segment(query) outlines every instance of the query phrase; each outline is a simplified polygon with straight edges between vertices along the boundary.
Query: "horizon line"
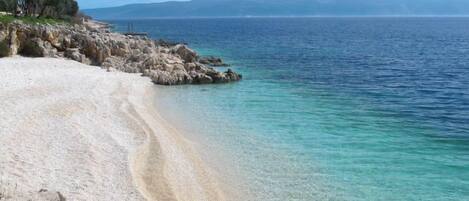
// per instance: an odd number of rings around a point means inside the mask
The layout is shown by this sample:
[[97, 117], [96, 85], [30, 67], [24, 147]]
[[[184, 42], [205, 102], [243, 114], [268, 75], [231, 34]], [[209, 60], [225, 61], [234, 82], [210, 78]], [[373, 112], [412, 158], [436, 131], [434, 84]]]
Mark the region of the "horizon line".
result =
[[179, 17], [175, 16], [161, 17], [137, 17], [115, 18], [96, 18], [96, 20], [140, 20], [163, 19], [227, 19], [244, 18], [248, 19], [249, 18], [469, 18], [469, 14], [465, 15], [314, 15], [282, 16], [183, 16]]

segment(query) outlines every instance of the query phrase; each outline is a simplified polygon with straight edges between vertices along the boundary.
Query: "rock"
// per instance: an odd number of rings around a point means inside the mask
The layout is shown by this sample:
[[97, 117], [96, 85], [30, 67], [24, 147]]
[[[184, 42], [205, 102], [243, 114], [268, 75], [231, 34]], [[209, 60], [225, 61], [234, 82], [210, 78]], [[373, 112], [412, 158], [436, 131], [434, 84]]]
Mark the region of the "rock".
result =
[[144, 69], [155, 70], [153, 69], [158, 69], [162, 68], [162, 66], [163, 62], [159, 56], [154, 55], [147, 58], [143, 63], [143, 64]]
[[225, 83], [229, 82], [238, 81], [241, 79], [242, 79], [242, 75], [236, 73], [229, 69], [225, 72], [224, 73], [220, 72], [217, 71], [212, 68], [208, 68], [206, 74], [206, 75], [210, 76], [213, 80], [213, 83]]
[[143, 53], [148, 54], [152, 54], [153, 53], [153, 49], [147, 46], [148, 47], [144, 47], [143, 52]]
[[28, 40], [21, 44], [21, 49], [19, 53], [24, 56], [35, 57], [52, 57], [56, 55], [57, 51], [49, 42], [41, 40], [40, 38], [33, 38]]
[[194, 71], [196, 70], [197, 66], [197, 64], [195, 63], [188, 63], [184, 64], [184, 66], [185, 70], [189, 72]]
[[199, 62], [206, 65], [215, 66], [229, 66], [229, 64], [225, 64], [221, 58], [213, 57], [214, 56], [210, 56], [206, 57], [203, 57], [199, 59]]
[[242, 79], [242, 75], [235, 72], [230, 69], [228, 69], [225, 73], [229, 80], [230, 81], [238, 81]]
[[213, 79], [209, 76], [201, 73], [198, 73], [193, 79], [195, 84], [208, 84], [213, 83]]
[[183, 44], [181, 43], [176, 43], [160, 39], [155, 41], [154, 40], [154, 44], [157, 46], [166, 47], [170, 47], [175, 46], [179, 44]]
[[53, 47], [53, 45], [47, 41], [43, 41], [43, 47], [42, 45], [43, 49], [43, 57], [56, 57], [57, 55], [57, 49]]
[[62, 50], [66, 50], [67, 48], [71, 48], [72, 43], [71, 38], [70, 36], [64, 36], [62, 39], [61, 48]]
[[189, 63], [196, 62], [197, 58], [197, 53], [194, 51], [186, 47], [188, 46], [180, 44], [175, 46], [174, 46], [172, 50], [173, 50], [172, 52], [179, 55], [184, 61], [185, 63]]
[[151, 71], [147, 69], [145, 69], [144, 71], [143, 69], [142, 76], [149, 77], [150, 77], [150, 73]]
[[129, 48], [127, 44], [122, 41], [111, 41], [111, 54], [114, 56], [118, 56], [123, 57], [127, 54], [129, 53]]
[[152, 70], [151, 72], [150, 70], [149, 76], [151, 79], [155, 84], [166, 85], [188, 84], [192, 83], [192, 78], [187, 74], [183, 72], [179, 72], [171, 73], [167, 71], [156, 70]]
[[4, 41], [8, 36], [9, 35], [7, 31], [7, 26], [5, 24], [1, 23], [0, 24], [0, 41]]
[[43, 40], [48, 42], [53, 46], [57, 48], [59, 48], [61, 47], [61, 43], [60, 42], [61, 37], [59, 37], [58, 31], [53, 30], [49, 27], [45, 26], [43, 30], [42, 37], [41, 37]]
[[219, 72], [217, 72], [212, 78], [214, 81], [214, 83], [225, 83], [230, 81], [228, 77], [227, 78], [226, 74]]
[[80, 62], [86, 64], [91, 64], [91, 60], [90, 60], [84, 55], [80, 53], [78, 48], [67, 48], [64, 53], [64, 57]]
[[222, 73], [203, 65], [225, 66], [221, 59], [214, 57], [210, 57], [199, 59], [196, 52], [183, 44], [175, 44], [162, 41], [154, 41], [147, 38], [126, 36], [116, 33], [112, 33], [95, 28], [91, 29], [81, 25], [68, 26], [64, 25], [48, 25], [26, 24], [15, 22], [4, 25], [0, 23], [0, 57], [19, 54], [35, 57], [65, 57], [82, 63], [100, 66], [109, 71], [119, 71], [131, 73], [140, 73], [144, 76], [148, 76], [156, 84], [166, 85], [222, 83], [240, 80], [241, 76], [230, 70]]
[[67, 48], [64, 53], [64, 56], [70, 59], [81, 62], [82, 54], [80, 53], [78, 48]]
[[107, 58], [106, 58], [104, 62], [102, 63], [102, 67], [107, 69], [112, 68], [118, 69], [119, 70], [125, 66], [125, 62], [123, 58], [119, 57], [112, 56]]
[[42, 201], [66, 201], [66, 198], [59, 192], [48, 191], [47, 189], [41, 189], [38, 193], [38, 195], [36, 199]]
[[14, 55], [18, 54], [19, 44], [18, 37], [17, 28], [15, 27], [11, 27], [13, 28], [8, 28], [10, 29], [9, 38], [10, 39], [9, 44], [10, 51], [9, 52], [10, 55]]

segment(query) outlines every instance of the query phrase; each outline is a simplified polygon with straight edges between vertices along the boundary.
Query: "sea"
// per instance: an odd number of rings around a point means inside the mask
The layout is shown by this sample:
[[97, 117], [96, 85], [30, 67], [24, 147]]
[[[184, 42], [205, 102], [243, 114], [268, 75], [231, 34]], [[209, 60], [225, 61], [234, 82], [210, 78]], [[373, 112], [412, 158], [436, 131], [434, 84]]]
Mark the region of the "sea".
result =
[[151, 38], [186, 43], [203, 56], [213, 55], [223, 58], [234, 70], [243, 74], [243, 80], [235, 83], [212, 85], [156, 86], [158, 97], [154, 102], [167, 121], [176, 126], [182, 135], [194, 144], [232, 200], [342, 200], [363, 201], [376, 200], [391, 201], [395, 200], [458, 201], [469, 200], [469, 18], [459, 17], [320, 17], [258, 18], [243, 18], [148, 19], [110, 21], [117, 31], [125, 32], [130, 22], [136, 31], [147, 32]]

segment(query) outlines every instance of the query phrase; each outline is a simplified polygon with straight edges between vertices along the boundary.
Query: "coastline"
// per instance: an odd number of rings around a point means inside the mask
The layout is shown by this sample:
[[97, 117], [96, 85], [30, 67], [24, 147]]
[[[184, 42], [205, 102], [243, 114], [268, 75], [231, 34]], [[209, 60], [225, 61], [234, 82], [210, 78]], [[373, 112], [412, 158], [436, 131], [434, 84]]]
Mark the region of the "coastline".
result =
[[[133, 161], [134, 165], [134, 171], [136, 174], [137, 186], [144, 186], [145, 190], [143, 190], [147, 196], [148, 200], [225, 200], [224, 195], [220, 189], [210, 170], [201, 159], [189, 140], [183, 137], [175, 127], [167, 122], [154, 107], [153, 102], [144, 101], [147, 99], [156, 100], [157, 95], [153, 87], [145, 90], [144, 96], [134, 96], [130, 101], [134, 107], [130, 111], [129, 116], [132, 116], [138, 122], [148, 135], [148, 141], [140, 147]], [[165, 183], [160, 183], [156, 186], [153, 185], [159, 182], [158, 178], [167, 178]], [[154, 168], [158, 166], [158, 162], [162, 162], [165, 165], [157, 167], [162, 171], [155, 171]], [[162, 191], [166, 185], [172, 191]], [[163, 161], [154, 161], [160, 157], [164, 157]], [[155, 147], [160, 147], [156, 151]], [[152, 174], [155, 176], [147, 177]], [[154, 154], [159, 153], [159, 156]]]
[[161, 117], [150, 101], [158, 97], [153, 86], [149, 79], [138, 75], [119, 72], [106, 72], [102, 69], [63, 59], [43, 58], [34, 59], [18, 57], [0, 59], [0, 76], [7, 78], [0, 81], [1, 123], [2, 132], [0, 136], [1, 150], [4, 154], [0, 159], [0, 182], [13, 185], [2, 191], [11, 193], [14, 199], [44, 196], [36, 193], [42, 189], [59, 192], [68, 200], [226, 200], [212, 174], [189, 142]]

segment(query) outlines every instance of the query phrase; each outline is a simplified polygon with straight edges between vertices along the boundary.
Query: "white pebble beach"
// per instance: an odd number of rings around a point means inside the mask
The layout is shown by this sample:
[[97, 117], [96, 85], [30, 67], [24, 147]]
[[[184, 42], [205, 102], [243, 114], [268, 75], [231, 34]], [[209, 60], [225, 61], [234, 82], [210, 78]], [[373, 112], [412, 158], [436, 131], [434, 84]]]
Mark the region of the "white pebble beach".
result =
[[192, 145], [159, 115], [152, 106], [157, 97], [157, 92], [151, 80], [140, 75], [117, 72], [108, 72], [98, 67], [90, 66], [66, 59], [10, 57], [0, 59], [0, 193], [15, 194], [15, 200], [24, 200], [33, 199], [37, 192], [42, 189], [59, 193], [69, 200], [224, 200], [223, 194], [219, 189], [216, 181], [209, 170], [201, 161]]

